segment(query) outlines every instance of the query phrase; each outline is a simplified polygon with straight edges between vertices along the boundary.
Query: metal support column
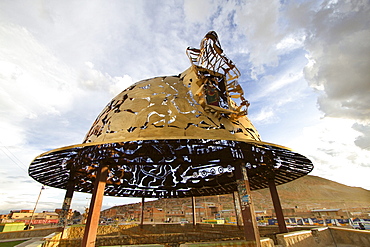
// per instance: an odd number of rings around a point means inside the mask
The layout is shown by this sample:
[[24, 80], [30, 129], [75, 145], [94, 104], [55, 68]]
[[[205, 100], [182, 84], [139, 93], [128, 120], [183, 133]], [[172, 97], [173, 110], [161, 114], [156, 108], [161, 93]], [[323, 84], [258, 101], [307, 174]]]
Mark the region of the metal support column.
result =
[[251, 241], [255, 242], [256, 247], [261, 247], [259, 232], [256, 217], [252, 200], [250, 186], [246, 168], [244, 163], [236, 166], [236, 171], [237, 187], [240, 201], [240, 205], [242, 216], [244, 227], [245, 238], [247, 241]]
[[142, 199], [141, 208], [141, 213], [140, 226], [141, 230], [143, 228], [144, 220], [144, 208], [145, 198], [143, 195]]
[[193, 225], [194, 227], [197, 223], [196, 222], [196, 208], [195, 210], [196, 201], [194, 196], [192, 196], [192, 205], [193, 219]]
[[88, 216], [85, 228], [85, 230], [82, 242], [82, 247], [93, 247], [95, 246], [97, 230], [99, 222], [101, 206], [102, 206], [104, 191], [107, 179], [108, 171], [108, 166], [100, 166], [97, 173], [92, 196], [89, 209]]
[[232, 195], [233, 195], [233, 199], [234, 205], [235, 215], [237, 226], [240, 227], [242, 222], [241, 215], [240, 202], [239, 198], [238, 191], [234, 191]]
[[62, 210], [60, 215], [59, 218], [60, 218], [59, 221], [58, 226], [65, 227], [67, 223], [68, 219], [68, 216], [74, 192], [75, 182], [71, 173], [71, 177], [68, 181], [67, 185], [66, 192], [62, 206]]
[[280, 201], [274, 179], [270, 179], [268, 182], [270, 193], [272, 198], [273, 204], [278, 222], [279, 229], [280, 233], [286, 233], [288, 232], [284, 218], [284, 217]]

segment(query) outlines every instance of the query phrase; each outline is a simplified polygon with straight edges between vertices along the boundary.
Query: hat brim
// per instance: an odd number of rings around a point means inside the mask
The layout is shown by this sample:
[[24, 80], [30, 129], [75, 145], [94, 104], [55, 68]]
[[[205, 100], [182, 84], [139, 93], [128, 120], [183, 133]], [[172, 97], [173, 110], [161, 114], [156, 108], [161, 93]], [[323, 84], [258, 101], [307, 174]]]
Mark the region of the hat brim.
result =
[[265, 142], [253, 141], [243, 141], [208, 139], [165, 139], [161, 140], [140, 140], [110, 143], [88, 143], [70, 146], [49, 151], [35, 158], [29, 168], [29, 174], [33, 179], [45, 185], [57, 188], [66, 189], [69, 180], [75, 184], [75, 191], [92, 193], [98, 166], [107, 165], [109, 169], [108, 177], [104, 195], [122, 197], [143, 197], [157, 198], [203, 196], [231, 193], [236, 190], [235, 168], [241, 164], [246, 165], [250, 184], [252, 190], [267, 188], [269, 180], [273, 179], [277, 185], [289, 182], [308, 174], [313, 168], [313, 164], [308, 158], [285, 147]]

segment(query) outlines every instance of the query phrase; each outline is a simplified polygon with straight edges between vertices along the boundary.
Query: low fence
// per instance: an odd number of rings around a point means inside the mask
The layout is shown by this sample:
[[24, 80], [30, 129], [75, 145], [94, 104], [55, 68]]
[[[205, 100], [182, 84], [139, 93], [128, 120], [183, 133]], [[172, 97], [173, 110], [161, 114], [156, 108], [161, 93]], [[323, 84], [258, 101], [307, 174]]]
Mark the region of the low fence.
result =
[[62, 230], [62, 228], [45, 228], [43, 229], [24, 230], [20, 231], [2, 232], [0, 232], [0, 240], [11, 239], [19, 239], [28, 238], [39, 237], [43, 237], [55, 232], [61, 232]]

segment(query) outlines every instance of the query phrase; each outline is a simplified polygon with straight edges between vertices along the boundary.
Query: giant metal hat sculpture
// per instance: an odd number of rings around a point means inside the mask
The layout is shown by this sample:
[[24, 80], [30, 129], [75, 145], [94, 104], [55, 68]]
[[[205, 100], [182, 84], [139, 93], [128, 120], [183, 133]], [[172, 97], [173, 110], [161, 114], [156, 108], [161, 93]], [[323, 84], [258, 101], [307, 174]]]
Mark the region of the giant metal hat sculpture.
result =
[[200, 49], [188, 48], [187, 53], [192, 64], [190, 68], [178, 75], [158, 77], [137, 82], [116, 96], [103, 110], [97, 118], [81, 144], [61, 148], [44, 153], [34, 159], [29, 168], [29, 175], [42, 184], [57, 188], [67, 189], [68, 180], [73, 179], [75, 183], [75, 191], [91, 193], [99, 165], [108, 167], [108, 177], [104, 195], [123, 197], [149, 197], [156, 198], [202, 196], [230, 193], [237, 190], [235, 175], [235, 164], [246, 164], [251, 190], [262, 189], [268, 187], [268, 180], [273, 177], [276, 184], [283, 184], [308, 174], [314, 168], [309, 159], [287, 148], [262, 141], [256, 129], [246, 116], [249, 103], [243, 98], [243, 91], [236, 79], [241, 75], [233, 63], [223, 53], [216, 33], [212, 31], [208, 33], [202, 41]]

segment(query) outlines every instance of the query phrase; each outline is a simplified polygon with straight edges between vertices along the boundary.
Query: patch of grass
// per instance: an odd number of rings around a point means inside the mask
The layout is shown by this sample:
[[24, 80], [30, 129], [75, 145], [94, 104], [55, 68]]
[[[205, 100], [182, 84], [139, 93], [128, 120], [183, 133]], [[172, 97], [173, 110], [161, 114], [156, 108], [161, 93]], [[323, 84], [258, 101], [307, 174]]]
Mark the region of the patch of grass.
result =
[[72, 225], [68, 225], [71, 227], [76, 227], [85, 226], [85, 224], [76, 224]]
[[25, 242], [25, 240], [17, 240], [19, 241], [4, 242], [0, 242], [0, 247], [12, 247], [17, 245], [23, 242]]

